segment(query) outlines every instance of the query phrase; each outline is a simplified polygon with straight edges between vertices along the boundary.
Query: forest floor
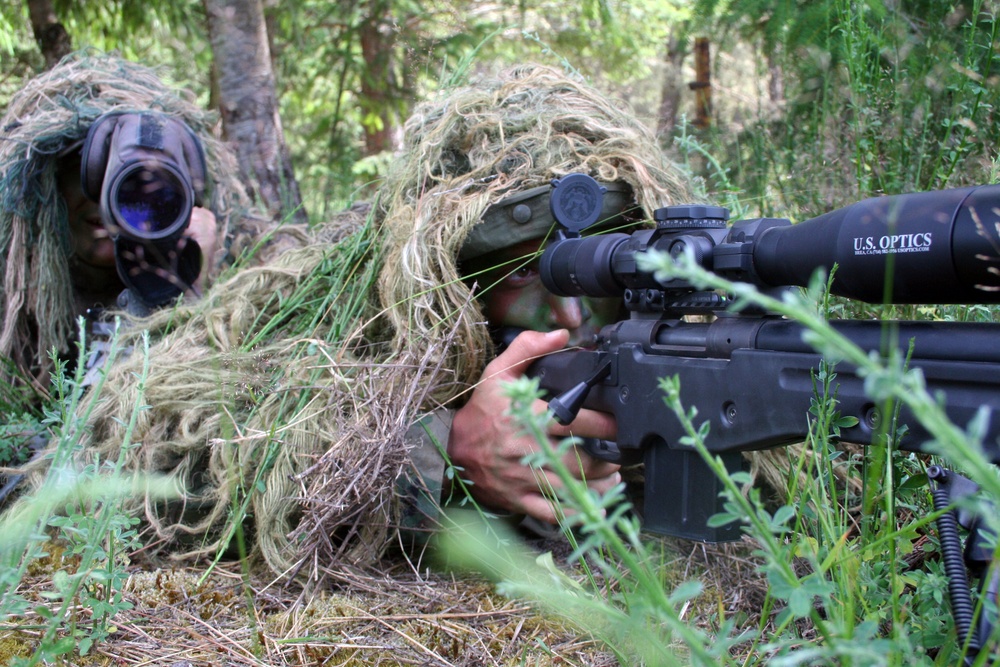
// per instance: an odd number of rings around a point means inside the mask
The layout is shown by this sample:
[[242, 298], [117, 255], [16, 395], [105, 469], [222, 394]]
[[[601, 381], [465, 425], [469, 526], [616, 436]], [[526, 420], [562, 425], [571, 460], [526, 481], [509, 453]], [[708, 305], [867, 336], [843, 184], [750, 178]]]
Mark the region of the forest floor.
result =
[[[510, 665], [576, 665], [594, 667], [620, 665], [618, 658], [587, 632], [544, 613], [530, 603], [500, 596], [491, 583], [474, 576], [415, 571], [407, 562], [387, 562], [379, 575], [357, 573], [310, 593], [293, 584], [276, 582], [254, 573], [244, 574], [239, 562], [222, 562], [213, 568], [188, 566], [158, 567], [136, 560], [130, 567], [124, 593], [133, 608], [114, 617], [112, 633], [85, 656], [70, 654], [63, 664], [141, 667], [151, 665], [168, 667], [321, 665], [342, 666], [395, 665], [451, 666]], [[767, 586], [749, 556], [752, 544], [706, 545], [677, 540], [666, 545], [668, 580], [702, 579], [706, 590], [685, 613], [693, 624], [716, 626], [720, 618], [739, 613], [752, 625], [759, 616]], [[29, 656], [39, 638], [28, 621], [0, 628], [0, 662], [7, 664], [12, 656]], [[26, 589], [46, 590], [52, 567], [37, 568], [25, 583]], [[557, 560], [569, 551], [556, 546]]]

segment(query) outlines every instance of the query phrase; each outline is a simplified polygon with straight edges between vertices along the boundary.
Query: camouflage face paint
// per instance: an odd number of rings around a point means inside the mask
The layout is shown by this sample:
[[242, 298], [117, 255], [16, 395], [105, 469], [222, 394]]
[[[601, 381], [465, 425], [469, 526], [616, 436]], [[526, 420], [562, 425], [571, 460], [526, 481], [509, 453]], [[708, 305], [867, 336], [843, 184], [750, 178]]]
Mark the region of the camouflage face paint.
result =
[[540, 279], [538, 268], [540, 253], [540, 240], [530, 240], [477, 259], [476, 265], [488, 268], [469, 272], [468, 278], [477, 282], [486, 317], [492, 327], [513, 327], [544, 332], [566, 327], [570, 332], [570, 346], [587, 346], [592, 344], [595, 336], [603, 326], [616, 320], [621, 308], [621, 301], [617, 299], [595, 299], [587, 297], [558, 297], [548, 291]]
[[68, 221], [72, 252], [76, 259], [92, 267], [113, 270], [115, 266], [115, 253], [114, 244], [101, 222], [98, 204], [90, 200], [84, 195], [80, 180], [80, 162], [79, 155], [66, 158], [59, 166], [57, 173], [57, 185], [67, 207]]

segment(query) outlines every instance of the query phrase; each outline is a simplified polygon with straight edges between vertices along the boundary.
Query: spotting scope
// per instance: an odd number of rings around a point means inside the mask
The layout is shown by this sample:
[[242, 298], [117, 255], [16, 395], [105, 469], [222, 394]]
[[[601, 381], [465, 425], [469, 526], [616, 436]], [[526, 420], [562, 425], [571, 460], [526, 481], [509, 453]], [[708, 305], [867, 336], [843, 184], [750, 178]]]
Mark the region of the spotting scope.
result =
[[146, 307], [160, 306], [174, 299], [193, 284], [201, 270], [201, 250], [193, 239], [184, 237], [195, 206], [203, 206], [207, 170], [202, 144], [192, 130], [182, 121], [154, 111], [123, 112], [115, 111], [103, 115], [94, 122], [89, 131], [81, 154], [81, 183], [85, 196], [99, 203], [101, 221], [115, 245], [116, 263], [120, 279]]

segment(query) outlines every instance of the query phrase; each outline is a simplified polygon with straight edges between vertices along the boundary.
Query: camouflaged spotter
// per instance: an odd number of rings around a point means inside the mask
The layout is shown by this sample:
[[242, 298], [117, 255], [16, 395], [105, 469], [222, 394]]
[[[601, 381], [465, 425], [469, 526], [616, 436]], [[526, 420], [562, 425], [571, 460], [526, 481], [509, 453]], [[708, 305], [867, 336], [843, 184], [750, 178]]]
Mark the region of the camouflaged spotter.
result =
[[189, 95], [165, 85], [153, 70], [114, 56], [85, 50], [67, 57], [52, 69], [28, 81], [12, 99], [0, 121], [0, 267], [4, 288], [0, 301], [0, 356], [13, 360], [23, 373], [44, 383], [51, 368], [50, 349], [65, 355], [75, 337], [77, 309], [70, 274], [70, 247], [66, 208], [57, 190], [56, 173], [60, 159], [82, 144], [93, 121], [108, 111], [157, 110], [184, 121], [197, 135], [205, 148], [209, 174], [210, 201], [207, 205], [216, 215], [221, 242], [218, 254], [208, 262], [210, 279], [219, 273], [227, 257], [239, 252], [243, 239], [256, 234], [259, 223], [245, 216], [249, 202], [238, 175], [234, 157], [215, 135], [217, 117], [200, 109]]

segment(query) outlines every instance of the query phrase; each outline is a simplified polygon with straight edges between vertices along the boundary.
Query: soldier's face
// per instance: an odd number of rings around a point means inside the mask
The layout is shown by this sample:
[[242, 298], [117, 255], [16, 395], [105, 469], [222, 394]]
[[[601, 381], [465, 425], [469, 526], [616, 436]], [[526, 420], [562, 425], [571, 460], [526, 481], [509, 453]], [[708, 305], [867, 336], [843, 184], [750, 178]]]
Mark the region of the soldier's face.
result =
[[482, 267], [477, 274], [466, 277], [476, 281], [487, 319], [492, 327], [514, 327], [544, 332], [564, 328], [570, 331], [570, 346], [590, 346], [602, 326], [616, 321], [621, 308], [621, 299], [578, 297], [557, 297], [547, 290], [540, 279], [538, 267], [541, 254], [539, 240], [532, 240], [492, 253], [475, 261], [475, 267]]
[[81, 261], [96, 268], [109, 269], [115, 266], [114, 243], [101, 223], [98, 204], [88, 199], [83, 193], [80, 178], [80, 162], [78, 157], [68, 158], [60, 165], [57, 177], [58, 187], [67, 207], [72, 253]]

